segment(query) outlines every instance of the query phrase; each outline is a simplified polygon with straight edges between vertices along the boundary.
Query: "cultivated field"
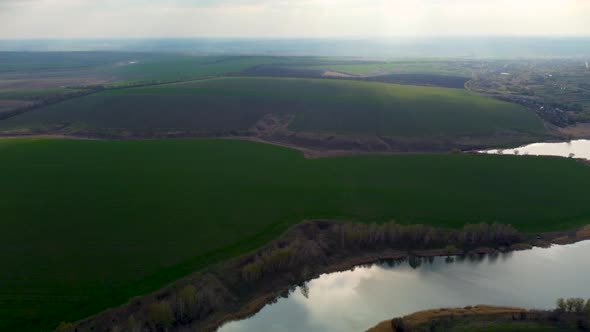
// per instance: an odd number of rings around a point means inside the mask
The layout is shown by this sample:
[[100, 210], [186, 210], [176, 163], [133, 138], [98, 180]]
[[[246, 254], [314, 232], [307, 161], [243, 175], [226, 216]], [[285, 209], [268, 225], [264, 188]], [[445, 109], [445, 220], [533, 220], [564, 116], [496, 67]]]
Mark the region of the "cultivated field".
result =
[[[321, 135], [327, 140], [331, 134], [358, 137], [373, 137], [380, 136], [421, 141], [426, 145], [444, 140], [468, 140], [473, 143], [483, 139], [493, 142], [517, 136], [525, 140], [544, 136], [546, 131], [541, 120], [535, 115], [520, 106], [480, 96], [466, 90], [410, 86], [369, 82], [317, 79], [273, 78], [255, 78], [233, 77], [127, 89], [111, 90], [41, 108], [0, 122], [0, 130], [33, 129], [39, 132], [50, 131], [56, 128], [68, 133], [120, 136], [124, 134], [141, 137], [161, 137], [170, 133], [176, 135], [257, 135], [257, 127], [265, 116], [271, 116], [276, 123], [267, 130], [281, 129], [284, 137], [296, 133], [309, 133]], [[453, 147], [445, 146], [446, 152]]]
[[457, 154], [366, 156], [305, 160], [300, 152], [275, 146], [232, 140], [206, 140], [92, 141], [21, 139], [0, 141], [0, 208], [1, 212], [0, 255], [3, 266], [0, 276], [0, 330], [36, 331], [52, 329], [60, 320], [72, 321], [127, 301], [130, 297], [151, 291], [209, 264], [259, 247], [293, 224], [309, 218], [333, 218], [366, 221], [384, 221], [395, 219], [402, 223], [422, 223], [446, 227], [459, 227], [468, 222], [492, 222], [509, 223], [526, 232], [565, 229], [588, 223], [590, 212], [586, 192], [590, 184], [590, 168], [572, 159]]
[[[589, 223], [590, 209], [584, 194], [590, 183], [590, 169], [581, 163], [567, 159], [481, 155], [447, 154], [376, 155], [308, 160], [298, 151], [250, 142], [218, 139], [91, 141], [32, 139], [0, 139], [0, 226], [0, 258], [4, 264], [0, 277], [0, 330], [36, 331], [53, 329], [60, 321], [73, 321], [127, 301], [133, 296], [147, 293], [209, 265], [260, 247], [297, 222], [317, 218], [383, 222], [394, 219], [402, 223], [422, 223], [444, 227], [460, 227], [466, 223], [491, 222], [510, 223], [525, 232], [561, 230]], [[462, 88], [480, 64], [455, 61], [373, 61], [338, 58], [292, 57], [198, 56], [137, 53], [75, 52], [71, 53], [0, 53], [0, 135], [39, 135], [48, 134], [127, 139], [218, 136], [258, 140], [296, 146], [313, 156], [355, 152], [443, 151], [480, 148], [492, 145], [516, 145], [552, 136], [536, 113], [516, 104], [486, 97]]]
[[45, 105], [49, 99], [52, 103], [76, 94], [76, 89], [89, 90], [132, 87], [184, 81], [217, 76], [251, 76], [317, 78], [332, 78], [344, 80], [381, 82], [408, 85], [444, 87], [462, 90], [465, 85], [473, 91], [519, 104], [536, 113], [547, 122], [562, 127], [588, 122], [588, 71], [580, 59], [519, 60], [459, 59], [405, 59], [371, 60], [356, 58], [334, 57], [256, 56], [197, 56], [174, 54], [115, 52], [0, 52], [0, 112], [29, 107], [31, 103]]
[[[146, 84], [155, 84], [161, 82], [188, 80], [200, 77], [234, 73], [238, 73], [249, 67], [265, 63], [272, 63], [278, 59], [267, 57], [241, 57], [237, 56], [217, 57], [198, 57], [194, 56], [141, 53], [106, 52], [43, 52], [39, 53], [19, 52], [0, 52], [0, 111], [8, 111], [28, 106], [30, 103], [43, 104], [50, 100], [67, 98], [81, 89], [118, 88]], [[289, 62], [289, 57], [283, 60]]]
[[345, 62], [336, 58], [334, 61], [326, 63], [309, 66], [309, 68], [317, 68], [326, 69], [349, 74], [363, 76], [367, 76], [396, 73], [399, 74], [417, 73], [426, 74], [456, 76], [471, 77], [471, 72], [459, 61], [448, 60], [444, 61], [410, 60], [374, 61], [353, 61]]

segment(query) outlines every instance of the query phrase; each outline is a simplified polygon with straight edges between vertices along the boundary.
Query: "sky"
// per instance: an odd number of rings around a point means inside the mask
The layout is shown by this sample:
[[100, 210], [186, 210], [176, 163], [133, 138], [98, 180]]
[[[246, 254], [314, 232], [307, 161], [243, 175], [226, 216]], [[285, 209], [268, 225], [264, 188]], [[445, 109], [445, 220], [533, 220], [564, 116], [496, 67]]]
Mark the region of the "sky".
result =
[[235, 37], [258, 38], [393, 37], [486, 36], [590, 36], [590, 0], [346, 0], [0, 0], [0, 39], [85, 38], [151, 38], [174, 37]]

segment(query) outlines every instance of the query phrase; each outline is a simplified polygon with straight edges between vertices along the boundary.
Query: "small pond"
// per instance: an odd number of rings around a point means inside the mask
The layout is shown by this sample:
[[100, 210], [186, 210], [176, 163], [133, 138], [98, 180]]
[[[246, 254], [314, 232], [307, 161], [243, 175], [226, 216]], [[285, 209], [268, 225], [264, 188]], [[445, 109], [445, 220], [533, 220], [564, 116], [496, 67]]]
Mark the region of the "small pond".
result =
[[575, 141], [556, 143], [536, 143], [512, 149], [497, 149], [482, 151], [483, 153], [496, 154], [500, 153], [505, 154], [534, 155], [552, 156], [571, 157], [580, 158], [590, 160], [590, 140], [573, 140]]
[[444, 307], [460, 307], [479, 304], [501, 305], [545, 309], [553, 308], [557, 297], [590, 297], [590, 240], [570, 245], [488, 256], [473, 259], [456, 257], [451, 260], [444, 257], [423, 260], [417, 267], [416, 261], [404, 261], [393, 263], [383, 263], [339, 273], [326, 274], [308, 282], [304, 287], [298, 287], [285, 298], [280, 298], [276, 303], [268, 305], [251, 318], [226, 324], [219, 332], [268, 331], [278, 332], [317, 331], [363, 331], [383, 320], [408, 314], [416, 311]]

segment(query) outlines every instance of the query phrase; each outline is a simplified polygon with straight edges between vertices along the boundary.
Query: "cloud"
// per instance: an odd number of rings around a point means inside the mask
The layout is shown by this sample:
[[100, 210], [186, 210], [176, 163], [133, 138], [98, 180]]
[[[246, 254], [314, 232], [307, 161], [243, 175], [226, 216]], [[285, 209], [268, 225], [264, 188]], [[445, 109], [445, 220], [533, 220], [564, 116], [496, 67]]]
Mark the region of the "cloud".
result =
[[411, 0], [178, 0], [0, 0], [0, 38], [47, 38], [122, 37], [186, 37], [209, 36], [266, 37], [323, 37], [346, 36], [380, 37], [393, 36], [485, 35], [590, 35], [590, 1], [582, 0]]

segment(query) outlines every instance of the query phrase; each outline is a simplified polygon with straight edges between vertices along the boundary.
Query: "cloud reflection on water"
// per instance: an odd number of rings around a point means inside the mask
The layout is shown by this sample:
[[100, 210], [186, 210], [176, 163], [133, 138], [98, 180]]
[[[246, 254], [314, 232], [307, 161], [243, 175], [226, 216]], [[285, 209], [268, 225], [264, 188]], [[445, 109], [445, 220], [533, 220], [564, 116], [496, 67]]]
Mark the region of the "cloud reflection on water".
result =
[[304, 297], [299, 288], [288, 297], [265, 307], [260, 313], [249, 319], [228, 324], [219, 331], [226, 332], [267, 331], [357, 331], [365, 329], [384, 319], [407, 314], [424, 309], [482, 304], [521, 306], [532, 308], [552, 308], [557, 297], [590, 297], [590, 290], [587, 286], [587, 277], [590, 273], [590, 240], [572, 245], [517, 252], [492, 258], [486, 257], [480, 260], [459, 259], [452, 263], [446, 263], [443, 257], [435, 258], [432, 263], [424, 262], [414, 270], [407, 261], [393, 267], [384, 264], [358, 268], [352, 271], [322, 275], [308, 283], [309, 297]]

